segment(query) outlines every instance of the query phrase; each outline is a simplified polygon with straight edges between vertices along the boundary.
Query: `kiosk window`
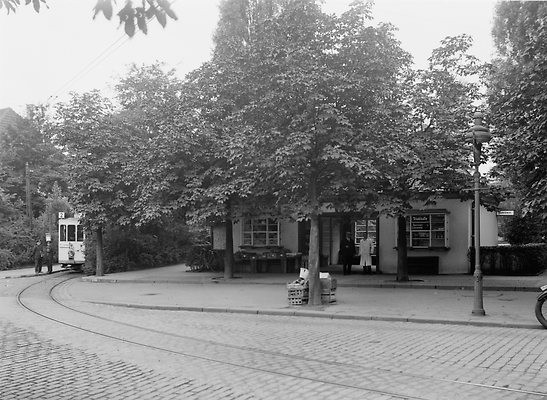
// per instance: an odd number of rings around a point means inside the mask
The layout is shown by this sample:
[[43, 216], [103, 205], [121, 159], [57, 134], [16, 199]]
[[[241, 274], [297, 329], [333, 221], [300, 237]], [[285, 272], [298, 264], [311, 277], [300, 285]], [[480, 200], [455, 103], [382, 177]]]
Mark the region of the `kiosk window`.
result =
[[377, 233], [376, 224], [376, 219], [368, 219], [364, 220], [359, 220], [355, 222], [355, 233], [354, 231], [355, 244], [358, 245], [361, 239], [365, 237], [365, 235], [373, 241], [374, 248], [376, 248]]
[[276, 219], [268, 218], [259, 218], [255, 219], [245, 219], [243, 223], [243, 245], [262, 246], [275, 246], [279, 245], [279, 224]]
[[407, 236], [407, 245], [412, 248], [439, 248], [448, 247], [447, 222], [446, 214], [427, 214], [419, 214], [407, 216], [406, 220]]

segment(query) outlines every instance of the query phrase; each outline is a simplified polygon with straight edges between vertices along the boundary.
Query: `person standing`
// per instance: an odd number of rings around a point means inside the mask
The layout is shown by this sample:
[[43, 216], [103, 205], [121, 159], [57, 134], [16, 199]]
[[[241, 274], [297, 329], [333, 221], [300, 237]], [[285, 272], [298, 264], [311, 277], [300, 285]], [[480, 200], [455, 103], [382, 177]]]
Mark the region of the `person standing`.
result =
[[368, 273], [372, 273], [372, 255], [374, 248], [373, 241], [369, 238], [367, 234], [361, 239], [359, 246], [360, 264], [363, 269], [363, 272]]
[[53, 271], [52, 266], [53, 256], [53, 252], [49, 240], [46, 244], [46, 262], [47, 266], [48, 274], [51, 274]]
[[351, 269], [353, 261], [353, 258], [355, 254], [355, 246], [351, 237], [351, 234], [347, 231], [346, 235], [340, 244], [340, 255], [343, 267], [343, 275], [347, 275], [351, 274]]
[[40, 241], [37, 241], [33, 251], [34, 255], [35, 269], [35, 273], [37, 274], [41, 273], [42, 266], [43, 252], [42, 246]]

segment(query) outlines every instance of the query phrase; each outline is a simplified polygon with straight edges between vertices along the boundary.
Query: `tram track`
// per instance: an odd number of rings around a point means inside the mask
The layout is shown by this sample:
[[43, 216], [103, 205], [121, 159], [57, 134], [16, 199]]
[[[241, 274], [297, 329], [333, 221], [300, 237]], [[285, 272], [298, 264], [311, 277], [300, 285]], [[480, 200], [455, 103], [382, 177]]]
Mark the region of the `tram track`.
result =
[[[163, 331], [110, 318], [77, 309], [62, 302], [54, 293], [61, 285], [64, 285], [76, 277], [69, 277], [53, 284], [48, 290], [47, 296], [55, 305], [75, 313], [106, 322], [145, 332], [198, 343], [211, 346], [217, 346], [243, 352], [249, 352], [263, 356], [278, 357], [309, 363], [320, 363], [333, 369], [348, 368], [357, 368], [363, 371], [371, 371], [420, 380], [433, 381], [457, 387], [469, 387], [488, 391], [492, 393], [496, 392], [526, 396], [531, 399], [535, 398], [546, 399], [547, 393], [538, 392], [443, 378], [393, 370], [386, 368], [363, 365], [350, 365], [346, 363], [274, 351], [270, 351], [250, 346], [235, 345], [198, 337]], [[423, 397], [391, 390], [381, 389], [361, 384], [348, 384], [329, 379], [311, 377], [302, 373], [288, 372], [278, 369], [250, 365], [224, 360], [218, 357], [213, 357], [146, 343], [142, 341], [130, 339], [93, 329], [86, 328], [46, 314], [26, 303], [24, 298], [27, 291], [42, 281], [39, 281], [25, 287], [16, 295], [19, 305], [28, 311], [38, 316], [59, 324], [85, 332], [128, 344], [177, 356], [186, 357], [194, 359], [257, 372], [322, 384], [326, 384], [348, 389], [388, 396], [394, 398], [424, 400], [433, 398], [429, 396]]]

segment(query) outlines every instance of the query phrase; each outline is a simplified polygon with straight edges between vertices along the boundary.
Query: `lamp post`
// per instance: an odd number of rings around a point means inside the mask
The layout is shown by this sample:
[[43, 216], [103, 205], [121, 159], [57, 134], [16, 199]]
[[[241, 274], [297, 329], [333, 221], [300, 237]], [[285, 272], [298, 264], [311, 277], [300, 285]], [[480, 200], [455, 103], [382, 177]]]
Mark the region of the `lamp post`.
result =
[[474, 280], [474, 304], [472, 314], [482, 316], [486, 315], [483, 306], [483, 276], [480, 263], [480, 174], [479, 169], [482, 143], [486, 143], [491, 139], [491, 135], [487, 127], [483, 126], [483, 114], [479, 112], [474, 112], [474, 124], [469, 135], [473, 142], [474, 170], [474, 234], [475, 261]]

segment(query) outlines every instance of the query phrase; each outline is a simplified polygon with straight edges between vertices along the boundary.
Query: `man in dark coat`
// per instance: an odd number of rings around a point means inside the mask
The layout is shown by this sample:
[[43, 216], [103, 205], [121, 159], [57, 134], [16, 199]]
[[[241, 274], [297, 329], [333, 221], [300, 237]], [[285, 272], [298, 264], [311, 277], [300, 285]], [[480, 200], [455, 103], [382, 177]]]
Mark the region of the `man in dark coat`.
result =
[[46, 245], [46, 262], [48, 273], [49, 274], [51, 274], [53, 271], [52, 265], [53, 257], [53, 250], [49, 241], [48, 241]]
[[340, 246], [340, 256], [343, 267], [343, 275], [347, 275], [351, 274], [351, 269], [353, 261], [353, 258], [355, 254], [355, 246], [353, 241], [349, 232], [347, 232], [345, 238], [341, 241]]
[[42, 266], [43, 250], [42, 245], [40, 241], [37, 241], [33, 251], [34, 255], [35, 267], [35, 272], [36, 274], [41, 273]]

